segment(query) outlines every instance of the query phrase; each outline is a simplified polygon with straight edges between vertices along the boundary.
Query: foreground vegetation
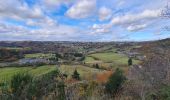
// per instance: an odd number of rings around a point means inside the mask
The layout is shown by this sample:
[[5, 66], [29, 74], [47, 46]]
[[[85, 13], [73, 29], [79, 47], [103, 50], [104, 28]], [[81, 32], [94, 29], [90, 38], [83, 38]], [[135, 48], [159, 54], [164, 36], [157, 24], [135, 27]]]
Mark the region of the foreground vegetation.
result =
[[[65, 79], [62, 78], [62, 75], [60, 71], [56, 69], [54, 70], [49, 72], [38, 77], [32, 77], [32, 75], [28, 73], [25, 73], [21, 72], [12, 76], [10, 83], [2, 84], [0, 91], [1, 92], [0, 97], [0, 99], [7, 100], [21, 100], [25, 99], [32, 100], [47, 100], [51, 99], [64, 100], [70, 99], [75, 100], [81, 99], [85, 100], [98, 99], [98, 100], [106, 98], [107, 99], [111, 99], [116, 93], [120, 87], [123, 83], [124, 79], [122, 78], [124, 77], [121, 71], [117, 69], [115, 73], [116, 74], [111, 75], [106, 85], [103, 85], [99, 84], [95, 81], [89, 81], [83, 82], [85, 81], [80, 81], [80, 78], [76, 76], [73, 77], [74, 80], [77, 80], [76, 84], [65, 84]], [[72, 74], [76, 75], [79, 75], [78, 71], [77, 70]], [[113, 86], [111, 89], [115, 90], [113, 91], [108, 88], [109, 85]], [[7, 88], [6, 85], [9, 84], [9, 85]], [[101, 86], [103, 89], [105, 90], [101, 90]], [[113, 82], [116, 81], [117, 81], [117, 83]], [[106, 86], [106, 89], [103, 88]], [[114, 95], [112, 94], [113, 92], [114, 94]], [[102, 97], [101, 95], [102, 93]]]

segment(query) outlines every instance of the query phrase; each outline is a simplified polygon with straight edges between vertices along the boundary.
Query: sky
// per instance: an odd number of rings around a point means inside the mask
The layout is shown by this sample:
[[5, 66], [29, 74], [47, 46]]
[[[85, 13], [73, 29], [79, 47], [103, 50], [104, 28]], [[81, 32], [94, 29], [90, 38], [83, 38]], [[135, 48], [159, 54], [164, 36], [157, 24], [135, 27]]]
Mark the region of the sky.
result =
[[[170, 12], [170, 8], [165, 10], [165, 6], [169, 4], [170, 7], [170, 0], [0, 0], [0, 41], [97, 41], [101, 42], [102, 41], [144, 41], [162, 39], [170, 37]], [[163, 13], [169, 15], [169, 17], [163, 16], [161, 12], [169, 12], [169, 13]]]

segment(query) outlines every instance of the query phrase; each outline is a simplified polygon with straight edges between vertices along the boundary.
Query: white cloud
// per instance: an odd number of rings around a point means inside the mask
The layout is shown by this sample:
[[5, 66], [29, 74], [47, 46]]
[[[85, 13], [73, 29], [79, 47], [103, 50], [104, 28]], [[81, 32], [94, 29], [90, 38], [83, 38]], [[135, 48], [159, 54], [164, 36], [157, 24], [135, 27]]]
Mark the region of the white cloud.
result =
[[[39, 40], [65, 40], [63, 39], [68, 40], [70, 37], [70, 39], [76, 37], [78, 34], [79, 36], [80, 29], [77, 27], [73, 27], [66, 25], [55, 25], [51, 26], [45, 25], [47, 26], [37, 29], [33, 29], [31, 30], [23, 26], [11, 25], [0, 23], [0, 37], [7, 37], [6, 36], [9, 38], [3, 38], [6, 39], [12, 39], [13, 41], [12, 36], [15, 39], [22, 40], [26, 40], [30, 39], [34, 40], [38, 39]], [[4, 39], [0, 38], [2, 40]], [[23, 39], [20, 39], [21, 38]]]
[[99, 34], [110, 33], [111, 32], [111, 28], [110, 25], [106, 24], [100, 24], [102, 25], [94, 24], [91, 28], [91, 34]]
[[[56, 19], [53, 19], [48, 16], [44, 14], [40, 6], [36, 5], [30, 7], [25, 3], [18, 0], [1, 0], [0, 3], [0, 32], [2, 37], [10, 37], [8, 38], [12, 39], [12, 37], [20, 40], [20, 38], [22, 38], [21, 40], [25, 40], [30, 39], [34, 40], [39, 39], [51, 39], [52, 37], [52, 40], [61, 40], [68, 39], [68, 37], [76, 37], [80, 30], [78, 27], [77, 27], [66, 25], [59, 24]], [[24, 22], [27, 25], [13, 24], [9, 24], [3, 20], [7, 18], [11, 18], [17, 22], [20, 21]], [[34, 26], [38, 28], [33, 29], [27, 26]], [[16, 4], [15, 5], [15, 6], [12, 5]], [[0, 39], [2, 39], [1, 37]]]
[[112, 10], [108, 8], [104, 7], [101, 7], [99, 10], [99, 19], [100, 21], [109, 20], [107, 19], [111, 18], [112, 12]]
[[143, 24], [139, 25], [131, 25], [127, 27], [127, 30], [130, 31], [137, 31], [142, 29], [148, 26], [146, 25], [148, 24]]
[[151, 20], [159, 17], [160, 11], [161, 10], [146, 10], [141, 13], [135, 14], [128, 14], [124, 16], [122, 16], [114, 17], [111, 22], [113, 25], [122, 25], [134, 23], [138, 21], [149, 20]]
[[96, 6], [96, 1], [94, 0], [80, 0], [74, 4], [66, 13], [67, 16], [74, 19], [78, 19], [85, 18], [90, 16], [95, 12]]
[[11, 18], [19, 20], [32, 19], [38, 19], [43, 18], [43, 13], [41, 9], [39, 8], [41, 7], [35, 6], [31, 8], [30, 7], [29, 8], [27, 4], [22, 2], [18, 0], [0, 0], [0, 18]]
[[149, 22], [150, 23], [156, 19], [160, 18], [160, 10], [144, 10], [143, 12], [135, 14], [127, 14], [123, 16], [113, 17], [111, 22], [110, 24], [117, 26], [119, 26], [128, 30], [129, 31], [136, 31], [141, 30], [149, 26]]
[[61, 5], [62, 4], [68, 5], [69, 4], [76, 1], [77, 0], [42, 0], [44, 4], [48, 6], [48, 7], [52, 6], [50, 7], [56, 7]]
[[[17, 41], [17, 39], [44, 40], [82, 40], [80, 39], [87, 40], [99, 40], [102, 38], [107, 40], [109, 38], [113, 36], [116, 38], [127, 38], [126, 33], [130, 33], [136, 31], [142, 30], [142, 29], [146, 28], [151, 31], [160, 28], [163, 22], [159, 24], [155, 24], [156, 21], [160, 23], [162, 19], [158, 19], [160, 11], [155, 9], [159, 9], [162, 7], [159, 5], [163, 5], [161, 0], [156, 0], [156, 1], [152, 0], [147, 2], [140, 1], [134, 0], [130, 0], [126, 4], [126, 0], [108, 0], [107, 2], [104, 0], [92, 0], [36, 0], [34, 4], [30, 6], [23, 0], [0, 0], [0, 41], [1, 40], [6, 37], [12, 39], [13, 36]], [[75, 19], [87, 18], [88, 19], [78, 20], [78, 24], [73, 25], [67, 24], [72, 22], [74, 20], [68, 20], [67, 17]], [[98, 20], [103, 21], [108, 20], [105, 22], [98, 22]], [[12, 21], [7, 19], [9, 18], [13, 19]], [[111, 19], [110, 23], [106, 22]], [[153, 1], [157, 4], [153, 5]], [[57, 19], [62, 20], [57, 22]], [[94, 25], [94, 22], [99, 23]], [[132, 32], [126, 32], [130, 30]], [[63, 12], [65, 14], [63, 17]], [[62, 11], [62, 14], [59, 12]], [[133, 6], [138, 5], [140, 6]]]
[[45, 18], [37, 20], [34, 20], [30, 19], [26, 21], [26, 25], [31, 26], [36, 26], [44, 28], [46, 27], [57, 26], [58, 25], [56, 21], [48, 17], [45, 17]]

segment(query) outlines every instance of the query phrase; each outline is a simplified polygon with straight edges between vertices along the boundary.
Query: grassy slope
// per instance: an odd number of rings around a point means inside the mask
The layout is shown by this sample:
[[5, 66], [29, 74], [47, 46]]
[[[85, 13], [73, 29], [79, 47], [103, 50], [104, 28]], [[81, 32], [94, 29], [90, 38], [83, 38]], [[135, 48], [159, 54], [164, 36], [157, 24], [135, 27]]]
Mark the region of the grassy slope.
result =
[[88, 67], [80, 65], [63, 65], [58, 69], [63, 73], [65, 73], [69, 75], [70, 78], [76, 68], [79, 73], [81, 78], [86, 79], [92, 78], [95, 74], [104, 72], [98, 69]]
[[84, 61], [84, 62], [89, 63], [94, 63], [92, 62], [96, 61], [93, 57], [87, 56]]
[[111, 52], [107, 53], [99, 53], [91, 54], [91, 56], [99, 59], [105, 62], [112, 62], [116, 60], [124, 60], [122, 61], [123, 63], [126, 58], [127, 60], [127, 57], [119, 54], [113, 53], [109, 53]]
[[15, 67], [1, 68], [0, 69], [0, 82], [3, 81], [9, 81], [14, 74], [21, 72], [27, 72], [34, 76], [38, 76], [49, 72], [55, 69], [55, 66], [42, 66], [40, 67], [35, 68], [31, 67], [17, 67], [19, 68]]
[[[101, 60], [106, 63], [111, 62], [115, 62], [113, 63], [120, 65], [118, 64], [123, 65], [127, 65], [128, 57], [124, 55], [115, 53], [113, 52], [104, 53], [106, 52], [102, 53], [97, 53], [89, 55], [91, 56], [100, 60]], [[134, 61], [133, 59], [134, 63], [135, 64], [139, 62], [135, 60]]]
[[27, 54], [26, 53], [25, 58], [50, 58], [55, 57], [55, 54], [47, 53], [49, 54], [38, 53], [34, 53], [36, 54]]
[[[10, 81], [11, 77], [17, 73], [22, 72], [27, 72], [34, 76], [35, 77], [39, 76], [51, 71], [56, 69], [56, 66], [54, 65], [45, 65], [47, 66], [36, 67], [38, 68], [32, 67], [17, 67], [19, 68], [15, 67], [1, 68], [0, 69], [0, 82], [6, 81]], [[89, 79], [90, 78], [97, 73], [101, 73], [103, 71], [98, 70], [100, 69], [90, 68], [85, 66], [79, 65], [63, 65], [58, 69], [63, 73], [65, 73], [69, 75], [70, 78], [76, 68], [79, 73], [81, 78], [85, 79]]]

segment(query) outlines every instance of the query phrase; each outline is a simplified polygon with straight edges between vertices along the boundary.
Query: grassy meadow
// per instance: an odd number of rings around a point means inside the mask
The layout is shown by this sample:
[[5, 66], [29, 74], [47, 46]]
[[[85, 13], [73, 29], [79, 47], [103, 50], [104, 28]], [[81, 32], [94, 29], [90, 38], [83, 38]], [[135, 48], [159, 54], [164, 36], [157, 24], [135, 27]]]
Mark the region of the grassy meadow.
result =
[[[96, 53], [88, 55], [85, 60], [86, 63], [96, 63], [98, 61], [105, 63], [113, 63], [115, 65], [125, 65], [129, 64], [127, 63], [129, 58], [125, 55], [112, 52], [104, 52], [100, 53]], [[134, 65], [135, 64], [139, 63], [139, 61], [137, 60], [133, 60]]]
[[[34, 67], [13, 67], [1, 68], [0, 73], [0, 83], [3, 82], [7, 81], [8, 83], [11, 80], [12, 76], [18, 73], [22, 73], [22, 72], [31, 74], [32, 75], [34, 76], [32, 77], [37, 77], [47, 73], [56, 69], [56, 65], [44, 65], [46, 66]], [[62, 65], [59, 67], [58, 68], [60, 71], [61, 72], [68, 75], [68, 79], [71, 79], [72, 75], [75, 70], [76, 69], [80, 75], [81, 79], [84, 80], [93, 80], [97, 78], [95, 77], [99, 74], [105, 73], [108, 71], [94, 68], [86, 67], [88, 66], [78, 65]]]
[[42, 53], [36, 53], [32, 54], [27, 54], [26, 53], [25, 58], [50, 58], [55, 57], [55, 54], [49, 53], [46, 54]]
[[27, 72], [34, 76], [35, 77], [45, 74], [51, 71], [56, 69], [56, 67], [51, 65], [50, 66], [48, 65], [44, 66], [34, 68], [36, 67], [12, 67], [0, 68], [0, 82], [6, 81], [10, 81], [11, 77], [16, 74], [22, 72]]
[[87, 66], [79, 65], [62, 65], [59, 69], [62, 73], [66, 73], [68, 76], [68, 78], [71, 78], [71, 76], [75, 70], [75, 69], [79, 72], [81, 79], [85, 79], [89, 80], [90, 79], [96, 79], [94, 78], [95, 76], [95, 75], [104, 72], [102, 70], [88, 67]]

